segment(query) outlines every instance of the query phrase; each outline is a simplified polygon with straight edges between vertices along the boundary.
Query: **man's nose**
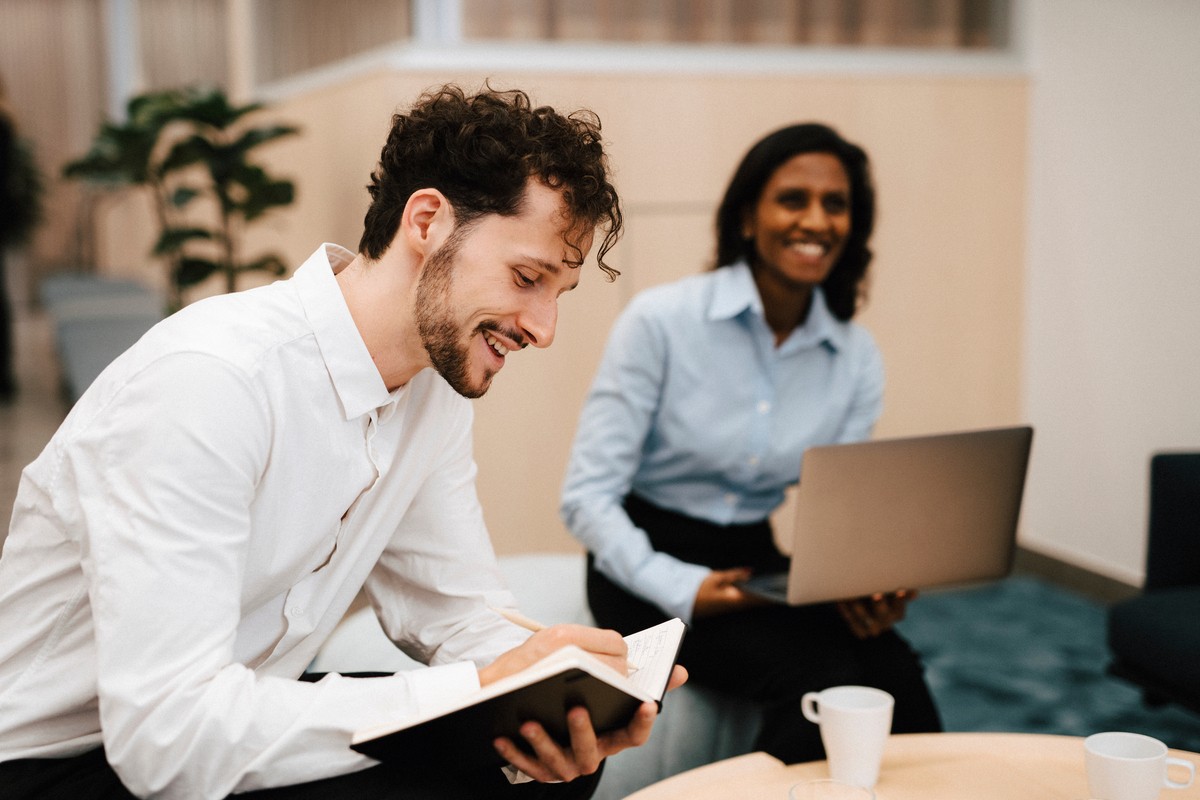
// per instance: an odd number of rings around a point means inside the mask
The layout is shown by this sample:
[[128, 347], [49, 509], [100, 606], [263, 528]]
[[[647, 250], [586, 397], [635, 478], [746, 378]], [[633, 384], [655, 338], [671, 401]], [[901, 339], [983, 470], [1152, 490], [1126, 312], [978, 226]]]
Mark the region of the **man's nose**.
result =
[[519, 319], [519, 324], [529, 344], [541, 348], [549, 347], [554, 339], [557, 321], [557, 297], [552, 297], [534, 299]]

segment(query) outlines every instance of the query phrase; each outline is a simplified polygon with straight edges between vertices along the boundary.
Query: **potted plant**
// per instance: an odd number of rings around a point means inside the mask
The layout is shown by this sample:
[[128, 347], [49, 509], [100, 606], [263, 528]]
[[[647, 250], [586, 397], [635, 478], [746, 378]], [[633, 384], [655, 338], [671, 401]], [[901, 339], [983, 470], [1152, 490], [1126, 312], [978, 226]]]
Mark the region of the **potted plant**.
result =
[[232, 105], [220, 89], [188, 89], [149, 92], [130, 99], [125, 123], [103, 122], [87, 154], [64, 167], [65, 176], [112, 188], [135, 186], [148, 189], [160, 231], [152, 252], [168, 261], [171, 292], [169, 301], [172, 312], [183, 305], [183, 290], [218, 274], [223, 277], [226, 291], [236, 291], [239, 276], [256, 270], [281, 275], [287, 268], [280, 257], [272, 253], [247, 258], [242, 243], [245, 228], [271, 209], [285, 206], [294, 201], [294, 186], [290, 180], [275, 178], [250, 158], [259, 146], [297, 132], [296, 127], [274, 124], [251, 126], [246, 119], [263, 104]]

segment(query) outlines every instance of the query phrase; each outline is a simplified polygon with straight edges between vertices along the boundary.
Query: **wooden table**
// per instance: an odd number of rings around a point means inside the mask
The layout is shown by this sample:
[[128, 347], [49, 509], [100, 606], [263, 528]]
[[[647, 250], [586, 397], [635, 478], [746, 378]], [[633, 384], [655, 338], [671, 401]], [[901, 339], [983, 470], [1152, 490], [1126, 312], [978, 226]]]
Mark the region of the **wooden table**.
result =
[[[1084, 800], [1088, 797], [1082, 737], [997, 733], [945, 733], [933, 734], [892, 735], [886, 747], [876, 790], [877, 800]], [[735, 797], [757, 800], [786, 800], [789, 787], [805, 780], [829, 777], [825, 761], [788, 766], [764, 753], [753, 753], [693, 769], [633, 793], [627, 800], [728, 800]], [[1163, 790], [1163, 800], [1200, 800], [1200, 778], [1186, 790]], [[1200, 754], [1172, 749], [1170, 755], [1193, 761], [1200, 768]]]

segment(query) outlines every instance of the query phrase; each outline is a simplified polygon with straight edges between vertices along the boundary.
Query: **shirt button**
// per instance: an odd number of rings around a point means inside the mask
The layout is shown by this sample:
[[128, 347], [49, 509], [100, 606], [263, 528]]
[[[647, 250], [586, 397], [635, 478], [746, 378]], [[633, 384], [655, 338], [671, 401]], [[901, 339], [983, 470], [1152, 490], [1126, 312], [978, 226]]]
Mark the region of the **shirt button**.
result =
[[737, 496], [733, 493], [725, 493], [724, 499], [727, 505], [734, 505], [737, 501]]
[[770, 412], [771, 408], [770, 402], [766, 401], [760, 401], [757, 406], [758, 413], [762, 414], [766, 414]]
[[292, 606], [289, 610], [289, 615], [293, 617], [297, 617], [301, 616], [303, 612], [303, 608], [299, 606]]

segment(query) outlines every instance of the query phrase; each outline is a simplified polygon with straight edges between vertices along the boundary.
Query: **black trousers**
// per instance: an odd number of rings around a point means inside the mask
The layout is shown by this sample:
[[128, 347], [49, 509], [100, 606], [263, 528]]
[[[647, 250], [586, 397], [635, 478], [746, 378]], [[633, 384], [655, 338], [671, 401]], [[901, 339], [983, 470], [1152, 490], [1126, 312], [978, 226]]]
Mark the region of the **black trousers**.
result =
[[[601, 773], [560, 784], [511, 784], [497, 767], [472, 772], [425, 770], [419, 765], [386, 763], [355, 773], [304, 784], [232, 795], [231, 800], [488, 800], [572, 800], [589, 798], [594, 792]], [[96, 749], [75, 757], [56, 759], [31, 759], [0, 763], [0, 794], [7, 800], [135, 800], [135, 796], [124, 787], [106, 760], [102, 749]]]
[[[533, 782], [511, 785], [499, 768], [452, 771], [408, 763], [386, 762], [358, 772], [308, 783], [232, 795], [230, 800], [492, 800], [587, 800], [595, 791], [603, 770], [568, 783], [545, 784]], [[29, 759], [0, 763], [0, 796], [8, 800], [134, 800], [135, 796], [125, 788], [107, 761], [102, 747], [73, 757], [53, 759]], [[385, 673], [357, 673], [349, 677], [371, 677]], [[301, 680], [318, 681], [321, 675], [306, 674]]]
[[[771, 605], [694, 620], [684, 639], [680, 659], [694, 683], [758, 702], [764, 706], [764, 722], [755, 746], [788, 763], [824, 759], [818, 727], [803, 717], [799, 703], [804, 693], [838, 685], [865, 685], [883, 689], [895, 697], [892, 731], [896, 733], [939, 732], [943, 727], [927, 685], [920, 657], [894, 629], [866, 641], [855, 637], [832, 603], [795, 607]], [[624, 504], [634, 524], [646, 531], [655, 549], [718, 570], [748, 565], [756, 571], [787, 571], [787, 560], [774, 545], [769, 524], [719, 526], [657, 507], [632, 494]], [[625, 591], [594, 568], [594, 560], [589, 554], [587, 578], [588, 602], [599, 625], [627, 634], [666, 619], [661, 610]]]

